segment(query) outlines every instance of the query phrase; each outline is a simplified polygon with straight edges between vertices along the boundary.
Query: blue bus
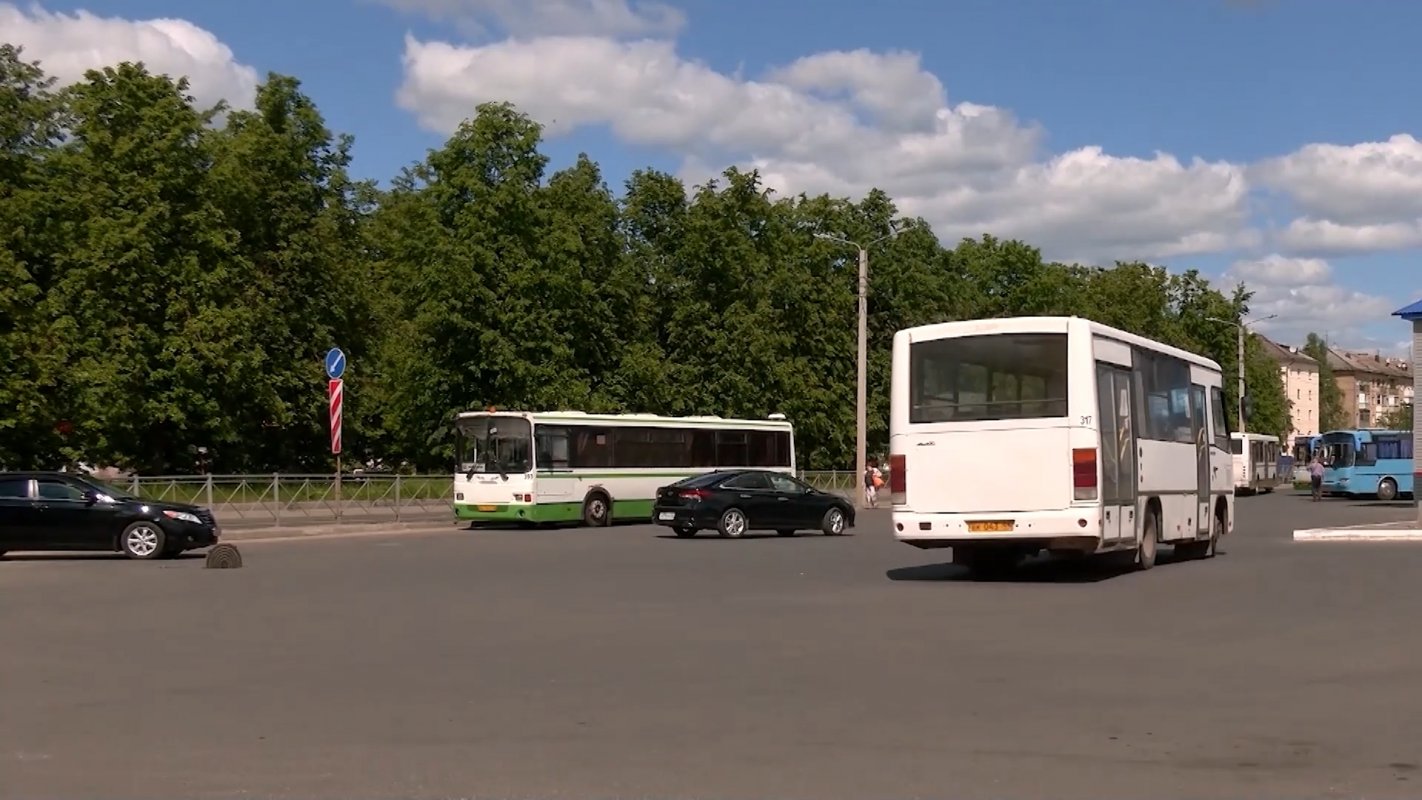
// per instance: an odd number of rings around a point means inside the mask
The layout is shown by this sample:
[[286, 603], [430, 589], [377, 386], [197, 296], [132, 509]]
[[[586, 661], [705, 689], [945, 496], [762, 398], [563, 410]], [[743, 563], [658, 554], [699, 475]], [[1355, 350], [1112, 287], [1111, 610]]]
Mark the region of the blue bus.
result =
[[1391, 501], [1402, 495], [1413, 495], [1413, 440], [1411, 432], [1376, 429], [1354, 429], [1328, 432], [1320, 437], [1325, 473], [1322, 487], [1325, 494], [1334, 495], [1376, 497], [1380, 500]]

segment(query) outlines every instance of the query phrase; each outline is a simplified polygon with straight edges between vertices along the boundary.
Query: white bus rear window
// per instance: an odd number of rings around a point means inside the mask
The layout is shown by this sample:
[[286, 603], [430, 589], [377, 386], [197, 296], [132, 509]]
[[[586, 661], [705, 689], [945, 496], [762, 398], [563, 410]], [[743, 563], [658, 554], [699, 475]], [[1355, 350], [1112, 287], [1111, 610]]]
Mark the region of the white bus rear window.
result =
[[911, 424], [923, 423], [1065, 417], [1067, 413], [1067, 334], [1033, 334], [999, 334], [941, 339], [912, 344], [910, 352]]

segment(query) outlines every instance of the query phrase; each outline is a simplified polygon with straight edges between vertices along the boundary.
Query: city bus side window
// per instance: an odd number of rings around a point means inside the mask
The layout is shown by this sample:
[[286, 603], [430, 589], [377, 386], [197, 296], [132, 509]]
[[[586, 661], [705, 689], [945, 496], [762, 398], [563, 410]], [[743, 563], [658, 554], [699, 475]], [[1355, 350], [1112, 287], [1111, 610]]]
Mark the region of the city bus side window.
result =
[[715, 453], [717, 466], [751, 466], [747, 432], [740, 430], [718, 430], [716, 434], [716, 446]]
[[570, 463], [568, 433], [567, 427], [540, 425], [536, 429], [535, 437], [536, 449], [536, 466], [538, 470], [567, 469]]
[[749, 431], [750, 466], [766, 468], [789, 467], [789, 435], [780, 431]]
[[1356, 457], [1355, 464], [1358, 466], [1371, 466], [1375, 465], [1379, 457], [1379, 448], [1377, 443], [1373, 442], [1363, 443]]
[[691, 431], [691, 461], [690, 466], [696, 468], [711, 468], [717, 465], [716, 456], [716, 434], [714, 430], [701, 429]]
[[608, 430], [603, 428], [577, 427], [573, 436], [573, 446], [570, 459], [571, 465], [576, 468], [601, 467], [610, 467], [612, 463], [612, 446]]
[[1231, 439], [1226, 417], [1222, 389], [1218, 387], [1210, 387], [1210, 399], [1213, 441], [1215, 447], [1225, 452], [1231, 452]]

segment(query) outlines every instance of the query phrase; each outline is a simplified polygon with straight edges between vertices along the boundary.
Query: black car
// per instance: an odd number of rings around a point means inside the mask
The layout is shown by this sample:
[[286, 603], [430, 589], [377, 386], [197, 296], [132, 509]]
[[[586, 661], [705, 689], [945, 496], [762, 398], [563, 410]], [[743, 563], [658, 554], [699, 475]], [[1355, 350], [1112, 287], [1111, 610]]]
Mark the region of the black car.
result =
[[184, 551], [215, 545], [220, 539], [220, 529], [210, 510], [190, 505], [140, 498], [91, 478], [63, 472], [0, 472], [0, 556], [7, 551], [117, 551], [137, 560], [174, 556]]
[[738, 537], [752, 530], [774, 530], [783, 536], [793, 536], [797, 530], [819, 530], [828, 535], [840, 535], [855, 524], [854, 506], [841, 496], [816, 489], [788, 475], [774, 471], [746, 469], [718, 471], [693, 476], [659, 489], [653, 508], [653, 523], [670, 527], [681, 537], [692, 537], [701, 529], [715, 529], [723, 537]]

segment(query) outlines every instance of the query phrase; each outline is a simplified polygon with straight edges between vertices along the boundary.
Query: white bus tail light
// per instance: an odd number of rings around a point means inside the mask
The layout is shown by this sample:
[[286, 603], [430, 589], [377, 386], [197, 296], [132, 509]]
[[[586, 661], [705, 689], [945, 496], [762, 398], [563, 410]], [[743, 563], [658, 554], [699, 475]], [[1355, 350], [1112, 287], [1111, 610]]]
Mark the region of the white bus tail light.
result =
[[889, 485], [890, 493], [890, 502], [894, 505], [906, 505], [906, 457], [902, 454], [890, 454], [890, 463]]
[[1088, 501], [1097, 499], [1098, 494], [1097, 471], [1097, 450], [1093, 448], [1077, 448], [1072, 451], [1074, 497], [1075, 501]]

